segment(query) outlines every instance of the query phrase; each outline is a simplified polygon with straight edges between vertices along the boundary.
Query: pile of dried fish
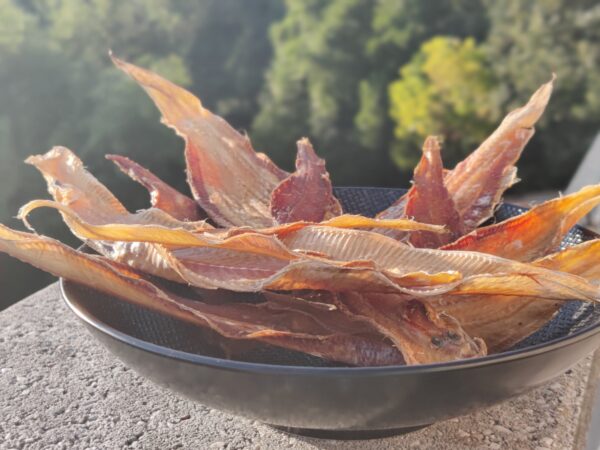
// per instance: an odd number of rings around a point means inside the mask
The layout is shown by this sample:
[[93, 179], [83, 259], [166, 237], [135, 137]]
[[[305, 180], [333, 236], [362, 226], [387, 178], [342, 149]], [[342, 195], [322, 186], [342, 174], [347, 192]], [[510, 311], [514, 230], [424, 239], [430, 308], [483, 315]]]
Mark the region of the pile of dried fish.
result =
[[[84, 254], [48, 237], [0, 227], [0, 250], [51, 273], [179, 319], [208, 328], [228, 339], [257, 341], [311, 354], [333, 361], [361, 366], [434, 363], [478, 356], [507, 349], [549, 321], [565, 300], [599, 301], [600, 241], [590, 241], [559, 252], [559, 244], [569, 229], [600, 202], [600, 185], [587, 187], [574, 194], [548, 201], [515, 218], [481, 227], [492, 216], [505, 190], [517, 181], [515, 165], [549, 99], [554, 79], [540, 87], [525, 106], [510, 113], [485, 142], [452, 170], [443, 169], [438, 139], [428, 137], [409, 192], [375, 218], [345, 214], [334, 195], [325, 162], [316, 155], [308, 139], [299, 140], [296, 170], [291, 174], [277, 167], [265, 154], [255, 152], [248, 138], [202, 106], [196, 96], [149, 71], [114, 58], [115, 64], [143, 87], [162, 113], [163, 121], [185, 140], [187, 176], [193, 199], [173, 189], [143, 167], [123, 156], [107, 155], [125, 173], [150, 191], [151, 208], [132, 213], [85, 168], [73, 152], [61, 146], [26, 160], [44, 176], [53, 200], [34, 200], [21, 208], [19, 216], [33, 232], [27, 216], [33, 209], [45, 207], [57, 209], [72, 232], [98, 254]], [[156, 282], [157, 277], [216, 293], [210, 301], [183, 297]], [[232, 292], [261, 292], [262, 301], [250, 303], [235, 301]]]

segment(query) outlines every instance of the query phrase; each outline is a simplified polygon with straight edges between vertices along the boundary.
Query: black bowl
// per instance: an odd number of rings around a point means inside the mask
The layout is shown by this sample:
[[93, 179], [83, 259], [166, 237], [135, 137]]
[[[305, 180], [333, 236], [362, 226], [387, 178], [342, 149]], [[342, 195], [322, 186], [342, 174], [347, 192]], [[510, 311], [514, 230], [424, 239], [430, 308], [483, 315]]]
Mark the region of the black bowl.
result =
[[[128, 365], [144, 376], [178, 393], [209, 406], [276, 426], [289, 431], [326, 438], [366, 438], [395, 434], [419, 428], [435, 422], [470, 413], [523, 393], [556, 377], [600, 346], [600, 307], [575, 301], [567, 302], [553, 321], [508, 352], [479, 358], [432, 365], [355, 368], [339, 366], [317, 358], [264, 345], [249, 347], [233, 360], [225, 358], [223, 347], [212, 333], [61, 279], [62, 293], [67, 304], [99, 340]], [[347, 212], [372, 215], [386, 207], [405, 191], [397, 189], [362, 188], [337, 188], [335, 192]], [[566, 247], [597, 236], [593, 233], [576, 226], [562, 244]], [[523, 212], [524, 208], [504, 204], [499, 208], [495, 218], [501, 220]]]

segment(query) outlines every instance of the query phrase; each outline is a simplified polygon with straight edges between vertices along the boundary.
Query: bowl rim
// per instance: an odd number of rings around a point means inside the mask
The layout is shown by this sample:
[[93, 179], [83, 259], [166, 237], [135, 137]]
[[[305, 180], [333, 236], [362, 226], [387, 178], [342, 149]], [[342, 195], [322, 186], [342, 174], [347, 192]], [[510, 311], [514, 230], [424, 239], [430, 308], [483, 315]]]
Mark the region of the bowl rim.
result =
[[196, 365], [200, 365], [222, 370], [273, 375], [301, 375], [359, 377], [364, 376], [414, 375], [476, 368], [525, 359], [573, 345], [581, 341], [587, 340], [600, 333], [600, 322], [584, 327], [570, 335], [557, 338], [539, 344], [486, 356], [439, 363], [416, 365], [401, 365], [354, 367], [331, 367], [284, 365], [250, 362], [220, 358], [177, 350], [149, 342], [129, 335], [100, 320], [83, 308], [79, 307], [78, 302], [68, 294], [69, 284], [78, 285], [60, 277], [59, 282], [61, 296], [71, 311], [87, 325], [122, 343], [148, 353]]

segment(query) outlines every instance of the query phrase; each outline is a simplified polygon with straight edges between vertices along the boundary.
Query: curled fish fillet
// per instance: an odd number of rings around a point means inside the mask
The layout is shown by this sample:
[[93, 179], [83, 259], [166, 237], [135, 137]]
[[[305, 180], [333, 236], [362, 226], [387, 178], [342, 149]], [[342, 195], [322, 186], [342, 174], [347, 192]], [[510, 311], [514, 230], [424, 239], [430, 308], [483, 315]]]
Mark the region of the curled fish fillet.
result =
[[[445, 186], [451, 197], [463, 223], [465, 232], [471, 231], [493, 215], [493, 211], [505, 191], [517, 181], [515, 164], [527, 143], [535, 133], [533, 127], [545, 110], [552, 92], [555, 76], [551, 81], [541, 86], [532, 96], [526, 105], [509, 113], [497, 129], [479, 147], [452, 170], [442, 172]], [[381, 218], [397, 218], [405, 216], [408, 195], [404, 195], [377, 216]]]
[[[113, 225], [95, 226], [84, 222], [67, 207], [48, 201], [39, 200], [26, 205], [21, 215], [38, 206], [50, 206], [60, 210], [75, 234], [89, 241], [149, 241], [155, 244], [163, 262], [186, 282], [199, 287], [212, 288], [217, 287], [240, 291], [312, 289], [339, 291], [350, 290], [411, 293], [415, 295], [435, 295], [450, 292], [454, 295], [500, 293], [504, 295], [529, 295], [552, 299], [575, 298], [593, 300], [598, 298], [598, 288], [589, 284], [582, 278], [481, 253], [412, 248], [395, 240], [373, 232], [314, 225], [309, 225], [282, 236], [247, 232], [222, 239], [210, 231], [202, 233], [148, 226]], [[246, 269], [251, 269], [256, 276], [249, 277]]]
[[186, 142], [185, 154], [188, 180], [194, 198], [206, 213], [218, 224], [224, 226], [242, 226], [263, 227], [275, 224], [270, 212], [271, 193], [288, 174], [277, 167], [264, 154], [260, 155], [255, 152], [247, 136], [241, 134], [234, 129], [223, 119], [204, 108], [198, 98], [186, 90], [151, 72], [113, 57], [114, 63], [139, 84], [148, 94], [161, 112], [163, 122], [174, 129]]
[[196, 221], [203, 218], [199, 211], [199, 207], [195, 201], [167, 184], [147, 169], [127, 157], [119, 155], [106, 155], [107, 159], [115, 163], [120, 170], [131, 178], [139, 183], [147, 189], [150, 195], [151, 205], [155, 208], [162, 210], [178, 220], [192, 221]]
[[91, 222], [141, 223], [159, 225], [167, 227], [184, 228], [192, 230], [209, 228], [213, 228], [204, 221], [190, 222], [179, 220], [159, 209], [151, 209], [143, 210], [136, 214], [130, 213], [112, 193], [85, 168], [81, 160], [71, 151], [64, 147], [55, 147], [43, 155], [30, 156], [26, 159], [26, 163], [34, 166], [43, 175], [48, 187], [48, 191], [57, 202], [68, 206], [77, 212], [80, 217]]
[[[192, 222], [178, 220], [160, 209], [153, 208], [130, 213], [112, 193], [89, 172], [85, 168], [81, 160], [67, 148], [56, 147], [43, 155], [30, 156], [26, 161], [40, 171], [47, 183], [49, 192], [58, 204], [76, 212], [81, 219], [93, 223], [114, 223], [123, 226], [135, 224], [140, 225], [151, 225], [160, 227], [193, 230], [214, 228], [204, 221]], [[135, 263], [136, 268], [152, 274], [176, 281], [181, 281], [177, 274], [164, 264], [153, 245], [128, 242], [104, 242], [92, 239], [87, 239], [76, 233], [74, 234], [98, 252], [118, 261], [126, 263]], [[69, 215], [62, 214], [63, 218], [73, 231], [75, 224], [69, 224]]]
[[281, 296], [266, 298], [265, 302], [257, 304], [212, 304], [176, 295], [159, 288], [125, 265], [119, 264], [102, 257], [84, 254], [50, 238], [16, 231], [0, 225], [0, 250], [45, 271], [117, 297], [132, 303], [196, 325], [209, 328], [230, 339], [255, 340], [286, 348], [300, 351], [331, 360], [356, 365], [385, 365], [402, 363], [403, 359], [400, 353], [372, 328], [363, 323], [352, 320], [335, 310], [327, 310], [296, 299], [292, 301]]
[[[542, 300], [536, 297], [488, 295], [462, 298], [443, 296], [436, 298], [428, 298], [426, 302], [439, 312], [444, 312], [456, 317], [470, 335], [481, 337], [487, 344], [490, 352], [498, 352], [507, 350], [539, 329], [551, 319], [565, 302]], [[600, 240], [596, 239], [566, 249], [535, 261], [534, 265], [551, 270], [560, 271], [580, 276], [595, 284], [600, 284]]]
[[482, 252], [521, 261], [531, 261], [557, 249], [564, 237], [573, 226], [600, 203], [600, 185], [586, 186], [576, 193], [550, 200], [534, 207], [522, 214], [493, 225], [477, 229], [454, 242], [443, 247], [444, 250], [462, 250]]
[[467, 231], [472, 230], [492, 216], [495, 207], [500, 200], [504, 191], [517, 181], [515, 164], [522, 152], [524, 147], [534, 134], [534, 126], [544, 112], [552, 92], [555, 76], [549, 82], [541, 86], [532, 96], [526, 105], [513, 111], [507, 115], [498, 128], [472, 153], [447, 174], [445, 181], [446, 186], [453, 199], [457, 209], [462, 218]]
[[462, 328], [457, 320], [445, 314], [439, 314], [422, 301], [415, 299], [408, 299], [392, 294], [356, 293], [347, 292], [336, 296], [337, 303], [341, 310], [345, 311], [352, 316], [362, 318], [370, 323], [386, 336], [399, 348], [408, 364], [430, 364], [480, 356], [485, 356], [487, 352], [485, 344], [481, 339], [470, 337]]

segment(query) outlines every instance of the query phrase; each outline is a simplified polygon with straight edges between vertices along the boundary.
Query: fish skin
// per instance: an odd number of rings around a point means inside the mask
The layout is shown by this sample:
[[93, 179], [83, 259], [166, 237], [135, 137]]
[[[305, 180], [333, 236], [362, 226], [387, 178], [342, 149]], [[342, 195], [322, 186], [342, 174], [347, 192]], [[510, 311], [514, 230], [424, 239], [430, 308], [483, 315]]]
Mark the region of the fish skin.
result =
[[[353, 322], [337, 311], [325, 311], [306, 302], [293, 304], [289, 299], [286, 303], [276, 298], [268, 298], [258, 305], [212, 304], [179, 296], [161, 289], [126, 266], [100, 256], [88, 255], [75, 250], [53, 239], [29, 233], [14, 231], [0, 224], [0, 251], [8, 254], [52, 274], [109, 294], [134, 304], [205, 328], [209, 328], [230, 339], [254, 340], [353, 365], [378, 365], [401, 364], [404, 360], [398, 351], [364, 323]], [[318, 313], [319, 317], [312, 317]]]
[[[205, 288], [221, 288], [239, 291], [254, 292], [266, 289], [284, 290], [315, 289], [349, 291], [399, 292], [416, 296], [492, 294], [515, 295], [527, 295], [550, 299], [576, 299], [598, 301], [600, 290], [579, 277], [481, 253], [414, 248], [377, 233], [315, 225], [308, 225], [281, 238], [274, 235], [249, 232], [231, 236], [215, 234], [216, 229], [193, 233], [188, 230], [144, 225], [115, 224], [94, 226], [81, 221], [68, 207], [48, 201], [39, 200], [23, 207], [22, 216], [38, 204], [59, 209], [76, 235], [91, 242], [130, 241], [132, 245], [139, 245], [143, 239], [151, 242], [160, 262], [189, 284]], [[248, 269], [263, 275], [248, 278]], [[274, 263], [267, 267], [265, 258], [269, 258]], [[139, 263], [133, 254], [131, 264]]]
[[[536, 331], [552, 319], [558, 310], [565, 304], [561, 301], [549, 301], [533, 297], [488, 295], [462, 298], [443, 296], [437, 298], [431, 297], [424, 300], [437, 311], [449, 314], [456, 318], [471, 336], [478, 336], [486, 342], [490, 353], [506, 351]], [[536, 260], [533, 264], [546, 269], [565, 272], [583, 277], [595, 283], [600, 283], [600, 239], [588, 241]]]
[[150, 195], [151, 204], [153, 207], [164, 211], [176, 219], [186, 221], [196, 221], [207, 218], [200, 213], [199, 207], [195, 201], [189, 197], [181, 193], [163, 181], [150, 171], [126, 156], [109, 154], [105, 158], [116, 164], [119, 169], [135, 181], [139, 183], [147, 189]]
[[500, 200], [504, 191], [517, 181], [515, 163], [519, 158], [525, 146], [534, 134], [534, 126], [544, 112], [552, 92], [555, 76], [553, 75], [551, 80], [540, 87], [532, 96], [526, 105], [511, 112], [507, 115], [500, 125], [479, 147], [447, 174], [445, 181], [446, 186], [454, 201], [456, 207], [463, 220], [467, 232], [474, 229], [493, 215], [494, 208]]
[[[473, 152], [452, 170], [442, 170], [444, 183], [454, 202], [455, 207], [463, 221], [464, 232], [470, 232], [493, 215], [494, 208], [500, 200], [504, 191], [517, 182], [515, 163], [519, 158], [525, 146], [534, 134], [533, 127], [541, 116], [549, 100], [555, 79], [554, 74], [552, 79], [537, 90], [532, 96], [526, 105], [509, 113], [497, 129]], [[398, 199], [389, 207], [377, 215], [378, 218], [387, 219], [405, 217], [408, 193]], [[403, 234], [386, 232], [387, 235], [403, 238]]]
[[[160, 209], [153, 208], [130, 214], [117, 198], [85, 168], [82, 161], [71, 151], [64, 147], [55, 147], [45, 154], [31, 156], [25, 161], [39, 170], [47, 183], [48, 191], [55, 200], [56, 204], [75, 212], [80, 220], [97, 224], [110, 223], [124, 225], [151, 225], [166, 228], [181, 228], [189, 230], [212, 229], [210, 225], [203, 221], [195, 222], [180, 221]], [[174, 281], [181, 281], [180, 277], [162, 262], [153, 245], [136, 242], [104, 242], [85, 238], [80, 235], [78, 237], [96, 251], [121, 262], [134, 264], [136, 268]], [[71, 222], [70, 215], [61, 213], [64, 221], [72, 231], [76, 228], [75, 222]], [[20, 216], [31, 229], [24, 215], [27, 208], [20, 211]], [[37, 204], [49, 206], [53, 202], [41, 201]]]
[[415, 232], [410, 235], [409, 241], [414, 247], [423, 248], [436, 248], [453, 241], [464, 234], [464, 228], [462, 220], [456, 209], [452, 198], [445, 186], [439, 139], [435, 137], [427, 137], [423, 147], [423, 155], [414, 172], [413, 184], [406, 196], [405, 215], [419, 222], [432, 224], [445, 225], [448, 232], [444, 234], [425, 232]]
[[110, 191], [86, 169], [81, 160], [70, 150], [64, 147], [55, 147], [43, 155], [36, 155], [28, 157], [25, 162], [35, 167], [43, 176], [47, 184], [48, 191], [56, 202], [69, 207], [84, 221], [92, 223], [114, 223], [147, 224], [158, 225], [171, 228], [182, 228], [190, 230], [209, 229], [214, 228], [204, 221], [191, 222], [179, 220], [159, 209], [153, 208], [142, 210], [136, 213], [130, 213]]
[[[312, 226], [301, 229], [281, 240], [289, 249], [300, 249], [317, 252], [335, 261], [372, 261], [378, 269], [391, 279], [396, 275], [423, 273], [429, 275], [454, 272], [462, 275], [462, 279], [453, 281], [451, 289], [448, 285], [443, 287], [450, 295], [487, 294], [520, 295], [526, 293], [549, 299], [571, 299], [578, 297], [587, 301], [598, 301], [599, 290], [580, 277], [558, 272], [527, 264], [477, 252], [451, 251], [435, 249], [416, 249], [381, 234], [359, 230], [338, 230], [316, 226]], [[429, 296], [443, 293], [435, 291], [439, 286], [431, 285], [429, 289], [414, 293], [415, 296]], [[524, 292], [519, 292], [521, 286]]]
[[596, 206], [600, 203], [600, 185], [586, 186], [576, 193], [550, 200], [534, 207], [522, 214], [511, 218], [499, 223], [477, 229], [453, 242], [441, 248], [445, 250], [461, 250], [481, 252], [515, 260], [528, 262], [545, 255], [549, 252], [557, 249], [564, 237], [572, 227]]
[[330, 178], [325, 166], [325, 161], [317, 156], [311, 144], [306, 137], [297, 142], [298, 151], [296, 162], [296, 171], [284, 180], [273, 190], [270, 203], [271, 215], [278, 224], [303, 221], [314, 222], [320, 222], [342, 214], [342, 208], [338, 200], [334, 197]]
[[204, 108], [198, 98], [188, 91], [153, 73], [112, 56], [114, 64], [133, 79], [146, 91], [162, 114], [162, 122], [174, 129], [185, 141], [185, 153], [188, 181], [194, 198], [211, 219], [220, 225], [225, 227], [245, 225], [255, 227], [272, 226], [274, 222], [270, 212], [271, 193], [287, 175], [263, 154], [259, 154], [255, 152], [247, 136], [238, 132], [223, 119]]
[[337, 303], [342, 311], [346, 311], [349, 315], [366, 320], [392, 341], [402, 353], [407, 365], [438, 363], [481, 356], [485, 356], [487, 352], [485, 344], [481, 339], [472, 339], [461, 327], [458, 321], [447, 315], [437, 313], [420, 300], [412, 299], [397, 295], [347, 292], [336, 295]]

